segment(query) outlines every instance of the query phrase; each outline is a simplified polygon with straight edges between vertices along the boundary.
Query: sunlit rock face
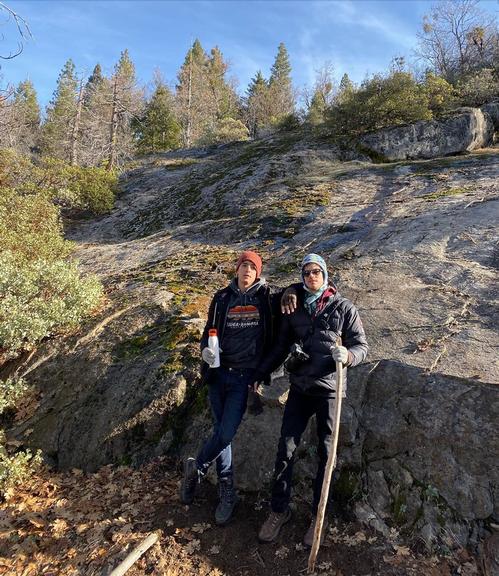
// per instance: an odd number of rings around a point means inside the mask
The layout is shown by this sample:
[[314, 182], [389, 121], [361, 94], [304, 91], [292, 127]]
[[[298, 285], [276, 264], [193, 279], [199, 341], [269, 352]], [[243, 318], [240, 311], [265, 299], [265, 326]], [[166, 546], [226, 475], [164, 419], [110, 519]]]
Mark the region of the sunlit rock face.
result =
[[385, 161], [392, 161], [410, 159], [428, 159], [440, 156], [463, 153], [482, 148], [492, 143], [497, 124], [497, 105], [489, 105], [489, 107], [464, 109], [444, 119], [428, 121], [420, 121], [410, 125], [386, 129], [381, 131], [363, 136], [360, 141], [362, 146], [368, 154], [375, 155]]
[[[343, 412], [338, 471], [332, 491], [339, 504], [350, 506], [358, 518], [382, 531], [394, 526], [414, 531], [430, 543], [452, 532], [459, 542], [475, 539], [485, 527], [498, 522], [497, 413], [499, 375], [497, 365], [497, 242], [499, 153], [494, 148], [463, 156], [377, 164], [296, 132], [244, 144], [166, 154], [145, 159], [122, 177], [120, 194], [114, 211], [96, 220], [67, 224], [68, 236], [77, 242], [76, 255], [85, 271], [97, 273], [104, 283], [107, 298], [101, 310], [75, 334], [45, 342], [18, 372], [36, 387], [33, 399], [11, 432], [22, 445], [41, 448], [54, 465], [94, 469], [108, 462], [137, 464], [168, 451], [193, 455], [210, 428], [205, 387], [198, 382], [199, 338], [212, 294], [230, 281], [239, 251], [250, 248], [263, 253], [265, 278], [283, 287], [299, 279], [299, 263], [306, 252], [322, 253], [340, 292], [354, 302], [360, 311], [370, 346], [368, 364], [351, 370]], [[234, 443], [236, 483], [244, 490], [268, 489], [288, 382], [282, 372], [247, 413]], [[313, 423], [303, 438], [296, 465], [296, 494], [307, 500], [315, 468]], [[468, 112], [463, 126], [478, 122], [478, 114]], [[487, 125], [490, 114], [480, 116]]]

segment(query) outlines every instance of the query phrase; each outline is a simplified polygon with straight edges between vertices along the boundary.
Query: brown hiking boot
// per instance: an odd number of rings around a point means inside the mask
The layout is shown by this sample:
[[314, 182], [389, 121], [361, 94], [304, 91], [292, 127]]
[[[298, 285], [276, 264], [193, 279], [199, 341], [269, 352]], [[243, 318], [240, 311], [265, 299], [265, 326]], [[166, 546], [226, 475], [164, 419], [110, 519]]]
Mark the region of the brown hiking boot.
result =
[[288, 508], [285, 512], [281, 513], [271, 511], [271, 512], [259, 531], [258, 538], [261, 542], [272, 542], [277, 538], [282, 527], [291, 517], [291, 510]]
[[[316, 523], [316, 516], [313, 516], [309, 527], [306, 533], [305, 533], [303, 541], [306, 546], [312, 547]], [[326, 518], [324, 518], [321, 534], [320, 541], [320, 545], [322, 545], [324, 540], [326, 530], [328, 526], [328, 522]]]

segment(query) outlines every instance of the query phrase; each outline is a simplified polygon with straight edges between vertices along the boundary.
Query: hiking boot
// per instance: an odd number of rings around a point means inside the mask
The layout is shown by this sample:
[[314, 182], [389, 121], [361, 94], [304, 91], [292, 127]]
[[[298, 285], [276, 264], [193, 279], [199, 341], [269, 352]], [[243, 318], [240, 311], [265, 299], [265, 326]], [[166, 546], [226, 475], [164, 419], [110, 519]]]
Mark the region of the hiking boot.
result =
[[[307, 531], [304, 536], [303, 542], [307, 547], [312, 547], [316, 523], [316, 516], [313, 516], [309, 527]], [[328, 522], [326, 518], [324, 518], [321, 534], [320, 541], [320, 545], [322, 545], [324, 540], [326, 530], [328, 526]]]
[[215, 520], [217, 525], [223, 525], [227, 523], [232, 516], [233, 511], [239, 499], [234, 487], [232, 479], [224, 479], [219, 481], [218, 489], [219, 493], [219, 501], [215, 513]]
[[194, 499], [196, 489], [200, 481], [200, 474], [194, 458], [187, 458], [184, 463], [184, 472], [180, 489], [180, 499], [183, 504], [191, 504]]
[[272, 511], [271, 512], [259, 531], [258, 538], [261, 542], [273, 542], [278, 536], [283, 525], [291, 519], [291, 510], [288, 508], [285, 512], [281, 513]]

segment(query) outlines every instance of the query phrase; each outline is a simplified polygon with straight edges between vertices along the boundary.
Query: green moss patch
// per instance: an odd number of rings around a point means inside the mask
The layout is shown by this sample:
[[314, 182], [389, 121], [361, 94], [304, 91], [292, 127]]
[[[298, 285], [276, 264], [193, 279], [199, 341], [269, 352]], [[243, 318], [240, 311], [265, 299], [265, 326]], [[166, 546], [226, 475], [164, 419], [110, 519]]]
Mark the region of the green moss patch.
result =
[[434, 192], [429, 194], [424, 195], [421, 197], [427, 201], [434, 201], [445, 197], [465, 194], [471, 191], [471, 187], [447, 187]]

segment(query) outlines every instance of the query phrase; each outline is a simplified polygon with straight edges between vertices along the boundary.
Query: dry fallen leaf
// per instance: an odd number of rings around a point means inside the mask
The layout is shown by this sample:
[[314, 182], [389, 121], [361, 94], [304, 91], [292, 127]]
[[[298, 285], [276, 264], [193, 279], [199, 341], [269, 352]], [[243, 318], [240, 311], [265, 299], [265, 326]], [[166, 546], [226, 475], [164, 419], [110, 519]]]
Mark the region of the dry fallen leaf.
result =
[[211, 524], [207, 523], [197, 523], [199, 524], [194, 524], [191, 529], [193, 532], [201, 534], [210, 528], [211, 528]]
[[195, 539], [186, 544], [184, 550], [185, 550], [187, 554], [192, 554], [195, 552], [200, 550], [201, 548], [200, 540]]
[[289, 552], [289, 550], [287, 547], [283, 546], [282, 547], [276, 550], [275, 552], [275, 556], [280, 559], [283, 559], [287, 557]]

